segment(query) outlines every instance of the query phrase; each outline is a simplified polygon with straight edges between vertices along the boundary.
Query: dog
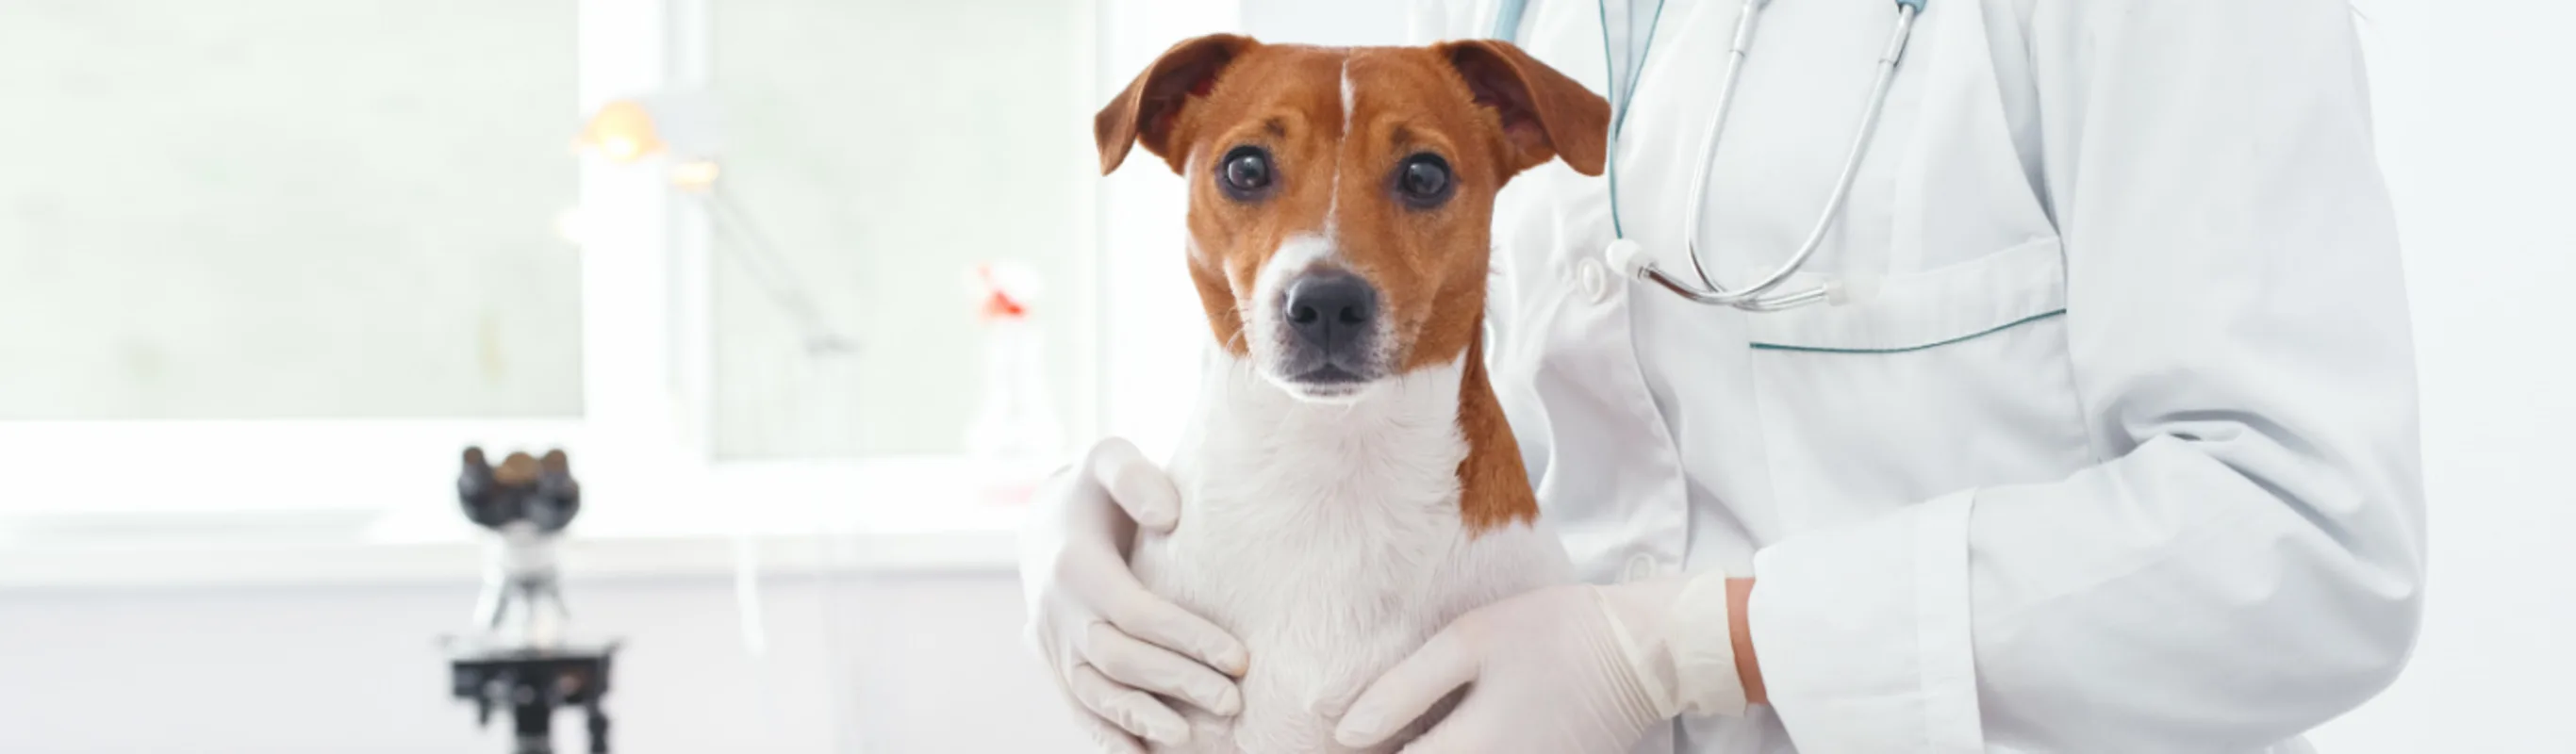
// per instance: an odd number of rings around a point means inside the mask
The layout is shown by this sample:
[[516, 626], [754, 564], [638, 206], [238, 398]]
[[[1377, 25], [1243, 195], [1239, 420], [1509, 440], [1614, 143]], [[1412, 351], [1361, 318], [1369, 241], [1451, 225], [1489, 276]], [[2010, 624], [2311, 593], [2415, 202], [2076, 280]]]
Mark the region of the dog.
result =
[[1482, 354], [1493, 196], [1516, 174], [1558, 158], [1586, 176], [1602, 173], [1609, 111], [1604, 99], [1505, 42], [1461, 41], [1426, 47], [1329, 48], [1263, 44], [1249, 37], [1213, 34], [1168, 49], [1095, 117], [1102, 172], [1108, 174], [1139, 144], [1189, 182], [1188, 264], [1215, 343], [1203, 367], [1202, 393], [1169, 470], [1184, 500], [1177, 529], [1136, 541], [1129, 562], [1146, 587], [1230, 631], [1250, 648], [1241, 714], [1227, 719], [1190, 708], [1191, 740], [1177, 752], [1353, 752], [1331, 740], [1337, 710], [1458, 615], [1498, 599], [1573, 579], [1562, 545], [1545, 529], [1515, 440], [1488, 380]]

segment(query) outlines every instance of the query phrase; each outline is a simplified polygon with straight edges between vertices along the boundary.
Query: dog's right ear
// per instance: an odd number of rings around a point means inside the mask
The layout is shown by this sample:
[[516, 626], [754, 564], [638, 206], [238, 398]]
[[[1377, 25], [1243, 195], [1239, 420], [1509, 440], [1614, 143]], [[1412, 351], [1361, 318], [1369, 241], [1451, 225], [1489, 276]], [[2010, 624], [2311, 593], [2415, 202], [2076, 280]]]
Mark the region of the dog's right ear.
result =
[[1219, 73], [1240, 54], [1259, 43], [1252, 38], [1219, 33], [1190, 39], [1173, 46], [1135, 78], [1131, 84], [1096, 115], [1094, 126], [1103, 175], [1113, 172], [1123, 161], [1133, 144], [1142, 144], [1145, 149], [1165, 159], [1176, 174], [1183, 172], [1183, 154], [1175, 151], [1182, 110], [1190, 98], [1206, 96]]
[[1541, 62], [1511, 43], [1488, 40], [1468, 40], [1443, 43], [1432, 47], [1450, 62], [1479, 105], [1492, 109], [1498, 119], [1513, 174], [1559, 157], [1581, 175], [1600, 176], [1605, 168], [1610, 111], [1607, 101], [1575, 80]]

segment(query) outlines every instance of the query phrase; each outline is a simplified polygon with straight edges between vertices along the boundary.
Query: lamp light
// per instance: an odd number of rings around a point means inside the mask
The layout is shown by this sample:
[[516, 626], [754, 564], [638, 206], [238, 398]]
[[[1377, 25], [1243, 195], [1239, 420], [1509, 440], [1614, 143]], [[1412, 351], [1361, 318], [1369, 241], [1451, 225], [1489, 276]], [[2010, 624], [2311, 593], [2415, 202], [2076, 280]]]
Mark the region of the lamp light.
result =
[[[795, 320], [804, 331], [807, 351], [817, 356], [855, 351], [854, 341], [831, 326], [805, 289], [805, 281], [770, 243], [767, 235], [719, 181], [723, 176], [718, 121], [712, 97], [697, 90], [669, 90], [612, 100], [602, 105], [586, 119], [573, 140], [575, 154], [623, 166], [651, 165], [660, 171], [661, 179], [705, 212], [718, 239], [717, 250], [736, 260], [768, 299]], [[596, 223], [606, 221], [580, 209], [571, 209], [557, 219], [557, 233], [578, 245], [597, 232]]]

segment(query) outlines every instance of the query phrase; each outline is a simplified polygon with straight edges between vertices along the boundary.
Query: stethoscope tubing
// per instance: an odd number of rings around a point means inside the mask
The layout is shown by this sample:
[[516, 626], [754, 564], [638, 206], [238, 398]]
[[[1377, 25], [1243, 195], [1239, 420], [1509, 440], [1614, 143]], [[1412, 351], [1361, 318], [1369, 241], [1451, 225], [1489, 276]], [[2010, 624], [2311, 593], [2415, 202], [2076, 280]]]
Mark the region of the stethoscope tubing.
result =
[[1650, 262], [1635, 266], [1635, 275], [1694, 302], [1760, 312], [1778, 311], [1830, 298], [1834, 294], [1828, 284], [1782, 294], [1768, 295], [1800, 270], [1820, 247], [1846, 204], [1892, 88], [1895, 72], [1921, 7], [1921, 0], [1897, 0], [1899, 15], [1879, 63], [1870, 98], [1827, 203], [1800, 247], [1780, 266], [1754, 284], [1734, 291], [1717, 284], [1701, 262], [1699, 235], [1706, 210], [1705, 197], [1712, 175], [1714, 153], [1728, 116], [1743, 62], [1749, 55], [1759, 5], [1766, 0], [1745, 0], [1719, 91], [1717, 109], [1702, 140], [1688, 205], [1694, 209], [1682, 228], [1686, 253], [1699, 284], [1695, 286], [1666, 273]]

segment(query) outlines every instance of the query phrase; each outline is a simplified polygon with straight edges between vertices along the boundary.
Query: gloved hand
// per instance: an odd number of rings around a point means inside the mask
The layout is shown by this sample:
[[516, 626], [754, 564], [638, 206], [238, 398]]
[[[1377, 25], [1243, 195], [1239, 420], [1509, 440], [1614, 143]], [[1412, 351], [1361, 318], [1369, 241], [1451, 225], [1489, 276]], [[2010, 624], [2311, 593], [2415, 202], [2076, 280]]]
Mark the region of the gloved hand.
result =
[[1139, 525], [1166, 532], [1178, 522], [1179, 494], [1164, 472], [1123, 439], [1098, 443], [1079, 463], [1055, 474], [1036, 494], [1030, 520], [1022, 532], [1021, 576], [1028, 605], [1027, 639], [1046, 660], [1061, 689], [1079, 706], [1075, 717], [1106, 752], [1144, 754], [1139, 737], [1170, 745], [1186, 742], [1190, 727], [1163, 699], [1181, 700], [1220, 715], [1238, 714], [1243, 703], [1234, 679], [1248, 669], [1248, 650], [1236, 639], [1209, 622], [1144, 589], [1125, 558]]
[[1734, 656], [1727, 581], [1721, 574], [1610, 586], [1575, 585], [1549, 588], [1497, 602], [1464, 615], [1375, 682], [1352, 703], [1336, 729], [1336, 739], [1345, 746], [1370, 747], [1401, 731], [1453, 690], [1474, 684], [1446, 718], [1404, 749], [1407, 754], [1616, 754], [1629, 751], [1649, 728], [1681, 713], [1741, 715], [1746, 703]]

